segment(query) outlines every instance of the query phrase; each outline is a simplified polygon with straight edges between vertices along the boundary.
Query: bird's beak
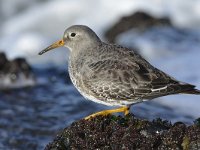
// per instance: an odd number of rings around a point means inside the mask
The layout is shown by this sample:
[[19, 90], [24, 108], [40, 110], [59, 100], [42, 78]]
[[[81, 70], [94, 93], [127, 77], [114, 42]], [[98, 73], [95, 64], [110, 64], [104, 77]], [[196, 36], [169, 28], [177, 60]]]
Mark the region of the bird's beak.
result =
[[64, 46], [64, 42], [65, 41], [62, 40], [58, 41], [54, 43], [40, 52], [37, 54], [41, 55], [45, 53], [46, 52], [59, 47]]

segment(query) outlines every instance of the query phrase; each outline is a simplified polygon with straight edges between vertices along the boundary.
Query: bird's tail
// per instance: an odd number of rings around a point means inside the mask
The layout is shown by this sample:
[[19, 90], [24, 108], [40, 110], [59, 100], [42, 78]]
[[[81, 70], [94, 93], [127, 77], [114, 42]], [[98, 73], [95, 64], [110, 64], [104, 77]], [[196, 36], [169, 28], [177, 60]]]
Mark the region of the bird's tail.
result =
[[200, 90], [196, 89], [192, 89], [194, 90], [187, 91], [182, 93], [185, 94], [193, 94], [200, 95]]
[[195, 90], [195, 86], [190, 84], [183, 84], [182, 87], [184, 90], [180, 93], [185, 94], [193, 94], [200, 95], [200, 90], [196, 89]]

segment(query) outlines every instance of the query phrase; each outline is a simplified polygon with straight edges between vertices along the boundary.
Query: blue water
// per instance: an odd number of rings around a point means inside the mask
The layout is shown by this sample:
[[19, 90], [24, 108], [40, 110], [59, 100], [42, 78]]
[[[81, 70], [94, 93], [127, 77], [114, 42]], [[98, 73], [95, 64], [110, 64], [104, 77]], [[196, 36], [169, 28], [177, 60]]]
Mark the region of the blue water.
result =
[[[0, 94], [0, 112], [1, 116], [0, 121], [0, 149], [41, 149], [55, 136], [58, 131], [68, 125], [74, 121], [79, 119], [88, 114], [94, 110], [95, 110], [99, 107], [88, 101], [84, 101], [77, 91], [74, 89], [66, 75], [67, 73], [63, 74], [53, 69], [42, 72], [36, 72], [42, 77], [46, 78], [48, 82], [33, 87], [12, 90], [2, 91]], [[89, 111], [88, 108], [93, 108]]]
[[[0, 149], [4, 150], [17, 149], [15, 150], [27, 149], [31, 150], [38, 149], [43, 149], [45, 145], [52, 141], [56, 134], [65, 127], [69, 125], [74, 121], [78, 120], [92, 113], [103, 109], [107, 109], [112, 108], [105, 106], [89, 101], [85, 100], [77, 91], [71, 83], [66, 71], [53, 68], [52, 69], [40, 70], [35, 69], [35, 74], [41, 78], [46, 79], [46, 82], [33, 87], [24, 88], [18, 89], [14, 89], [0, 92], [0, 115], [1, 113], [0, 122]], [[178, 114], [174, 113], [170, 108], [165, 107], [158, 104], [154, 101], [145, 103], [138, 104], [133, 106], [131, 112], [133, 112], [137, 117], [144, 118], [151, 120], [157, 117], [173, 120], [184, 120], [185, 122], [193, 120], [191, 117]]]

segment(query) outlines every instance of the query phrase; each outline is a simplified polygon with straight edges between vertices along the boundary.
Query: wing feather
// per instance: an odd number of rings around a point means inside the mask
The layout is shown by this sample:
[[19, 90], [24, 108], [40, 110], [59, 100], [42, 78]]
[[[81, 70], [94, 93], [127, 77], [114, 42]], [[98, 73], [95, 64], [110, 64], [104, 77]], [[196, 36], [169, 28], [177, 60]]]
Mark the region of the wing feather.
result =
[[[102, 48], [101, 52], [103, 53], [99, 52], [101, 57], [96, 56], [96, 60], [93, 59], [88, 61], [83, 65], [86, 66], [82, 72], [84, 75], [82, 79], [83, 83], [86, 88], [90, 89], [92, 93], [96, 98], [100, 99], [115, 100], [119, 100], [134, 101], [140, 99], [153, 98], [165, 95], [176, 92], [173, 85], [179, 84], [179, 82], [163, 72], [158, 69], [154, 67], [139, 55], [133, 51], [119, 46], [108, 47], [106, 48]], [[107, 55], [102, 55], [105, 53]]]

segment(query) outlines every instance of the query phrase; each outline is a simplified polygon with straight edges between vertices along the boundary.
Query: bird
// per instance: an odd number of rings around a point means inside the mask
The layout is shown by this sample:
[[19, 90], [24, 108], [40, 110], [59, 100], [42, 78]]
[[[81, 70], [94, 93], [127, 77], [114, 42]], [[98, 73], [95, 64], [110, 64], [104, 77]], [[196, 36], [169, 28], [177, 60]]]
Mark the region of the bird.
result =
[[200, 90], [196, 89], [194, 85], [180, 81], [153, 66], [140, 55], [136, 50], [127, 48], [120, 45], [103, 42], [92, 29], [85, 25], [73, 25], [66, 29], [62, 39], [54, 43], [38, 53], [41, 55], [53, 49], [64, 46], [69, 49], [70, 53], [69, 55], [68, 70], [71, 81], [83, 97], [89, 100], [109, 106], [119, 106], [114, 109], [100, 111], [85, 117], [86, 120], [100, 115], [105, 116], [114, 113], [121, 112], [127, 115], [131, 106], [134, 104], [160, 97], [173, 94], [200, 94]]

